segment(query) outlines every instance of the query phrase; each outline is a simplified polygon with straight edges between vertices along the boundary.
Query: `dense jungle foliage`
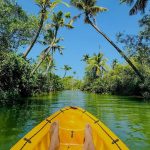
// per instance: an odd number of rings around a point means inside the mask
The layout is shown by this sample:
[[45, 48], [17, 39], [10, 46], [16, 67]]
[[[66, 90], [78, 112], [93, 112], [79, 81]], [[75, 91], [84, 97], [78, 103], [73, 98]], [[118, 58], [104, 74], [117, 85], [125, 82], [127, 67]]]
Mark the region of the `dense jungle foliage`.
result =
[[61, 79], [57, 75], [49, 73], [48, 75], [45, 75], [39, 72], [37, 72], [31, 77], [30, 75], [33, 68], [33, 66], [28, 62], [18, 55], [13, 52], [4, 52], [0, 51], [0, 61], [2, 62], [0, 66], [0, 98], [1, 100], [5, 100], [5, 102], [13, 101], [13, 99], [17, 99], [17, 97], [19, 98], [20, 96], [23, 97], [34, 95], [36, 94], [47, 93], [51, 91], [55, 91], [62, 90], [63, 88], [63, 84], [61, 83]]
[[[1, 15], [0, 24], [0, 60], [0, 99], [2, 103], [13, 102], [13, 100], [17, 100], [17, 97], [24, 97], [42, 93], [47, 93], [51, 91], [57, 91], [63, 89], [63, 85], [60, 78], [49, 70], [46, 74], [42, 72], [43, 67], [42, 64], [32, 76], [31, 73], [36, 63], [23, 58], [21, 53], [18, 53], [18, 49], [27, 44], [29, 44], [33, 37], [33, 36], [37, 29], [39, 20], [37, 17], [28, 15], [20, 6], [13, 2], [8, 0], [4, 1], [5, 0], [0, 0], [0, 17]], [[43, 64], [46, 62], [42, 62]]]
[[[141, 96], [146, 98], [150, 98], [150, 44], [149, 46], [150, 38], [150, 14], [145, 14], [139, 22], [140, 30], [138, 35], [126, 35], [122, 33], [117, 33], [117, 41], [121, 43], [124, 47], [123, 51], [118, 48], [94, 23], [91, 19], [93, 16], [93, 19], [98, 12], [106, 11], [108, 9], [96, 6], [97, 9], [92, 9], [95, 8], [96, 1], [92, 1], [92, 3], [85, 3], [85, 1], [72, 0], [71, 4], [80, 10], [84, 12], [72, 18], [69, 12], [65, 13], [61, 11], [53, 12], [54, 8], [62, 2], [56, 0], [52, 2], [48, 0], [34, 0], [40, 10], [38, 16], [34, 16], [26, 13], [15, 1], [7, 0], [0, 0], [0, 67], [0, 101], [3, 103], [12, 102], [20, 97], [25, 97], [43, 93], [48, 93], [52, 91], [56, 91], [65, 89], [69, 89], [73, 90], [80, 89], [87, 91], [103, 94], [109, 93], [110, 94]], [[126, 63], [121, 64], [115, 59], [111, 65], [107, 65], [107, 62], [103, 54], [99, 53], [92, 56], [84, 55], [83, 60], [87, 65], [85, 73], [84, 81], [77, 80], [72, 76], [66, 76], [67, 72], [71, 70], [72, 66], [64, 65], [64, 75], [62, 78], [54, 73], [56, 68], [54, 54], [57, 50], [62, 56], [64, 47], [60, 45], [63, 39], [59, 34], [61, 28], [73, 29], [72, 23], [82, 15], [84, 15], [84, 22], [90, 25], [100, 33], [109, 43], [113, 45], [123, 58], [125, 59]], [[28, 58], [28, 55], [36, 43], [39, 43], [47, 48], [42, 50], [36, 61]], [[23, 47], [28, 47], [24, 52], [21, 51]], [[79, 4], [86, 7], [79, 8]], [[77, 72], [73, 72], [74, 76]], [[67, 6], [69, 5], [63, 2]]]

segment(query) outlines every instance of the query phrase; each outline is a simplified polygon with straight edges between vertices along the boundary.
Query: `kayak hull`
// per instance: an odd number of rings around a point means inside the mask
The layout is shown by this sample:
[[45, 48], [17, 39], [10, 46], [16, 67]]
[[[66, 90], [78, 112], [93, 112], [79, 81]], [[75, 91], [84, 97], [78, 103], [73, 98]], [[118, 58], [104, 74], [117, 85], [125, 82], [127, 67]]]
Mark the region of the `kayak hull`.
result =
[[60, 146], [60, 150], [78, 150], [83, 149], [84, 137], [84, 132], [85, 126], [87, 123], [91, 125], [92, 131], [93, 140], [95, 147], [96, 150], [128, 150], [127, 146], [108, 128], [99, 120], [91, 114], [88, 112], [78, 107], [66, 107], [62, 109], [61, 109], [43, 121], [28, 133], [11, 148], [11, 150], [48, 150], [48, 149], [50, 145], [50, 132], [49, 132], [52, 122], [57, 121], [59, 122], [59, 130]]

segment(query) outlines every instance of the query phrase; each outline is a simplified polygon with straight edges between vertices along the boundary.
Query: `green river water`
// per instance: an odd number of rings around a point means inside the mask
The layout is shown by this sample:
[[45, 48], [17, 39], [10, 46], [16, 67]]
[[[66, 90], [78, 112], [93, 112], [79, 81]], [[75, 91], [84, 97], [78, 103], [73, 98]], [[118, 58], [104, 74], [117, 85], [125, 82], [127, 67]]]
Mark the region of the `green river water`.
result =
[[150, 150], [150, 103], [146, 102], [142, 100], [133, 98], [118, 96], [105, 96], [93, 94], [86, 93], [79, 91], [64, 91], [60, 92], [54, 93], [47, 96], [43, 96], [34, 98], [30, 98], [26, 99], [26, 103], [13, 106], [9, 107], [0, 107], [0, 150], [7, 150], [29, 131], [47, 117], [56, 111], [63, 107], [72, 105], [73, 106], [79, 106], [85, 109], [94, 115], [98, 118], [114, 132], [119, 138], [123, 140], [130, 149], [135, 150]]

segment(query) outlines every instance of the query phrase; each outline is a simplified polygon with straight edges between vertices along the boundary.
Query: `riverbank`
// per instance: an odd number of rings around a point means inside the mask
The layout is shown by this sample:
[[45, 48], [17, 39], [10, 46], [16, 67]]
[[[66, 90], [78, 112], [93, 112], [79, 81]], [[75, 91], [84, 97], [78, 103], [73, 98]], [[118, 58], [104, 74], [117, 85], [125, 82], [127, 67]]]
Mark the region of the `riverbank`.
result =
[[22, 97], [26, 97], [43, 93], [48, 93], [52, 91], [58, 91], [63, 89], [63, 85], [60, 77], [52, 73], [44, 74], [46, 73], [41, 72], [40, 68], [32, 75], [31, 76], [32, 69], [33, 71], [34, 66], [32, 63], [27, 61], [17, 54], [13, 52], [6, 52], [0, 51], [0, 59], [2, 62], [0, 65], [0, 100], [4, 102], [5, 101], [11, 103], [10, 100], [13, 101], [20, 99]]
[[150, 99], [150, 82], [149, 69], [148, 64], [143, 65], [139, 64], [138, 60], [137, 59], [133, 59], [134, 63], [135, 61], [136, 63], [143, 75], [144, 79], [142, 81], [135, 73], [130, 66], [126, 63], [121, 64], [117, 61], [116, 61], [112, 63], [112, 67], [109, 67], [106, 63], [106, 59], [102, 53], [97, 53], [99, 54], [94, 54], [91, 56], [88, 55], [88, 58], [86, 55], [85, 63], [86, 61], [85, 75], [82, 86], [81, 85], [81, 90], [86, 91], [92, 92], [93, 93], [104, 94], [121, 95], [132, 96], [136, 96], [141, 97], [148, 100]]

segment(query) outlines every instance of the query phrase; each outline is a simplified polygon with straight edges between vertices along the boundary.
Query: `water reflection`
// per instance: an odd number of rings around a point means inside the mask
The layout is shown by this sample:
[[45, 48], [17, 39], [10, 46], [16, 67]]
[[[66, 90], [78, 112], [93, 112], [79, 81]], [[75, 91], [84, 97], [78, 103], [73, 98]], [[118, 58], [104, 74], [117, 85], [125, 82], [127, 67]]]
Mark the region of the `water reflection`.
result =
[[127, 97], [109, 96], [102, 96], [94, 94], [84, 93], [80, 91], [62, 91], [64, 92], [59, 92], [48, 95], [50, 96], [33, 97], [26, 100], [26, 103], [11, 107], [4, 107], [0, 108], [0, 149], [5, 150], [9, 149], [10, 147], [36, 125], [48, 116], [59, 109], [66, 106], [70, 105], [75, 106], [79, 106], [87, 110], [93, 114], [103, 122], [114, 132], [132, 149], [141, 150], [141, 149], [145, 150], [149, 150], [150, 146], [150, 127], [149, 129], [150, 121], [150, 104], [145, 102], [141, 102], [140, 100]]

